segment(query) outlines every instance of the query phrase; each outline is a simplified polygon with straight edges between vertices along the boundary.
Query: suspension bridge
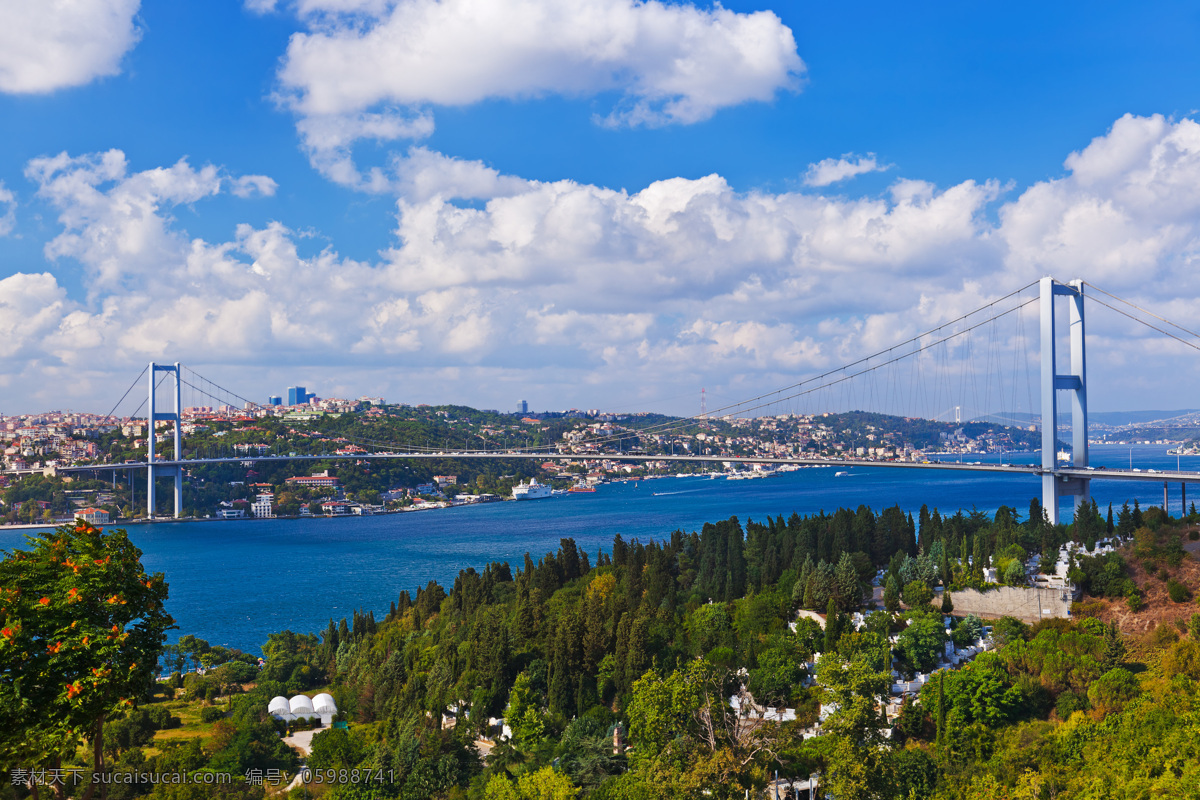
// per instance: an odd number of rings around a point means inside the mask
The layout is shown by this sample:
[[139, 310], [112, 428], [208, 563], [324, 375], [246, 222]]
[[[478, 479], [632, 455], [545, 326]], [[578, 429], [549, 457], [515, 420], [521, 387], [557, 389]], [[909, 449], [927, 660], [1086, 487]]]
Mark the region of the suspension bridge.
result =
[[[516, 459], [577, 461], [585, 458], [632, 462], [720, 462], [727, 463], [870, 466], [874, 468], [1001, 472], [1022, 480], [1041, 479], [1042, 505], [1051, 523], [1059, 523], [1061, 501], [1071, 497], [1075, 508], [1089, 501], [1092, 479], [1162, 482], [1166, 510], [1170, 483], [1179, 483], [1181, 504], [1186, 509], [1186, 483], [1200, 482], [1200, 471], [1096, 468], [1089, 463], [1088, 392], [1085, 302], [1098, 304], [1188, 347], [1200, 351], [1200, 335], [1079, 279], [1065, 284], [1047, 276], [972, 311], [883, 350], [773, 391], [636, 431], [640, 435], [664, 435], [715, 417], [748, 416], [782, 408], [795, 410], [798, 403], [826, 404], [840, 391], [844, 402], [854, 383], [870, 376], [867, 401], [891, 407], [907, 393], [909, 403], [940, 403], [954, 357], [951, 349], [984, 359], [984, 367], [959, 370], [959, 397], [975, 395], [976, 408], [982, 406], [981, 394], [1016, 407], [1020, 380], [989, 386], [1003, 371], [999, 362], [1011, 354], [1016, 372], [1025, 369], [1030, 419], [1040, 415], [1040, 461], [1032, 465], [884, 460], [841, 458], [746, 456], [689, 453], [685, 455], [612, 452], [562, 452], [556, 446], [508, 449], [437, 449], [392, 443], [364, 442], [376, 450], [346, 454], [237, 455], [207, 458], [179, 458], [183, 451], [181, 390], [184, 385], [214, 399], [218, 390], [251, 406], [258, 405], [220, 387], [212, 391], [185, 378], [182, 364], [148, 364], [146, 461], [59, 467], [57, 473], [92, 473], [145, 470], [148, 511], [153, 520], [157, 479], [173, 478], [175, 519], [182, 515], [184, 471], [201, 465], [245, 462], [314, 461], [408, 459]], [[155, 428], [161, 422], [172, 423], [173, 459], [156, 458]], [[173, 411], [159, 411], [159, 387], [169, 377]], [[1037, 347], [1030, 347], [1024, 319], [1026, 310], [1036, 314]], [[998, 323], [1015, 320], [1016, 333], [998, 345]], [[971, 343], [989, 325], [990, 337], [981, 349]], [[1062, 441], [1070, 441], [1069, 461], [1059, 461]], [[1030, 376], [1035, 352], [1037, 359], [1037, 381]], [[1060, 429], [1069, 428], [1069, 440], [1060, 439]], [[1061, 409], [1070, 423], [1059, 425]]]

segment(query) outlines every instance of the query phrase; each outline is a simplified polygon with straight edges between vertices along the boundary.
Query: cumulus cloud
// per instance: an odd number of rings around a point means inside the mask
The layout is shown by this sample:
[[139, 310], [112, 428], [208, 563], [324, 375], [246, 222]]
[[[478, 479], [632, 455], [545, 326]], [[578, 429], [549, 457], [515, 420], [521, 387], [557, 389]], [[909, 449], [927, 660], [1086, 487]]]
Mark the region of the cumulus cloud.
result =
[[310, 28], [292, 37], [279, 72], [281, 98], [299, 115], [302, 140], [317, 168], [336, 181], [378, 189], [379, 182], [362, 178], [348, 169], [347, 145], [359, 139], [419, 138], [431, 131], [430, 106], [463, 106], [494, 98], [521, 99], [551, 95], [589, 97], [612, 92], [620, 100], [601, 121], [608, 125], [688, 124], [707, 119], [719, 109], [751, 101], [769, 101], [781, 91], [797, 89], [804, 70], [791, 30], [771, 11], [738, 13], [722, 8], [633, 0], [402, 0], [386, 3], [367, 0], [300, 0], [294, 7]]
[[277, 182], [268, 176], [260, 175], [246, 175], [231, 179], [231, 191], [236, 197], [248, 198], [256, 195], [260, 196], [269, 197], [274, 195], [278, 187]]
[[123, 152], [112, 150], [103, 153], [71, 158], [67, 153], [31, 160], [25, 175], [38, 184], [38, 194], [59, 209], [63, 231], [46, 245], [46, 255], [52, 259], [69, 256], [81, 261], [91, 276], [91, 291], [98, 293], [111, 292], [159, 274], [187, 244], [184, 234], [172, 227], [170, 216], [159, 212], [164, 209], [218, 194], [222, 180], [218, 169], [212, 165], [195, 170], [184, 159], [169, 167], [128, 174], [128, 163]]
[[[539, 182], [508, 176], [417, 147], [400, 170], [409, 188], [396, 205], [395, 244], [369, 263], [345, 258], [332, 249], [305, 253], [311, 242], [281, 223], [238, 227], [225, 242], [189, 238], [172, 217], [172, 208], [236, 189], [237, 183], [214, 168], [177, 165], [133, 173], [120, 152], [38, 159], [26, 171], [40, 195], [56, 206], [64, 230], [48, 247], [50, 257], [74, 257], [85, 266], [90, 297], [72, 301], [51, 275], [17, 275], [3, 283], [0, 332], [25, 361], [78, 369], [164, 358], [247, 366], [243, 380], [264, 393], [263, 352], [283, 371], [306, 365], [405, 399], [420, 385], [428, 398], [500, 405], [530, 386], [561, 407], [645, 396], [646, 387], [705, 387], [744, 397], [896, 344], [1050, 272], [1065, 280], [1078, 274], [1182, 320], [1189, 318], [1200, 291], [1193, 264], [1200, 235], [1199, 127], [1189, 120], [1127, 117], [1067, 161], [1068, 173], [1006, 200], [996, 181], [967, 181], [944, 189], [923, 181], [899, 180], [881, 197], [852, 199], [807, 192], [737, 192], [719, 175], [666, 179], [631, 193], [571, 181]], [[1119, 318], [1099, 326], [1094, 316], [1090, 331], [1107, 355], [1092, 362], [1093, 371], [1121, 362], [1148, 365], [1162, 353]], [[1012, 332], [987, 343], [1012, 357], [1033, 342]], [[921, 386], [919, 371], [896, 378], [906, 386]], [[1100, 208], [1114, 230], [1088, 217]]]
[[373, 168], [364, 176], [355, 165], [352, 156], [352, 146], [358, 141], [366, 139], [382, 142], [400, 139], [422, 139], [432, 134], [434, 126], [432, 115], [426, 112], [390, 109], [376, 113], [320, 114], [306, 116], [297, 121], [297, 130], [300, 135], [302, 148], [308, 155], [310, 162], [321, 174], [339, 184], [376, 193], [393, 191], [394, 185], [393, 177], [377, 167]]
[[874, 153], [870, 153], [865, 156], [856, 156], [847, 153], [838, 159], [828, 158], [814, 164], [810, 164], [805, 174], [804, 181], [805, 185], [816, 187], [823, 187], [866, 173], [887, 170], [888, 166], [878, 164]]
[[1081, 274], [1120, 288], [1136, 288], [1169, 280], [1183, 280], [1182, 291], [1196, 288], [1193, 265], [1200, 247], [1200, 227], [1200, 125], [1189, 119], [1171, 121], [1161, 116], [1137, 117], [1128, 114], [1119, 119], [1109, 132], [1066, 159], [1069, 176], [1033, 185], [1002, 211], [1004, 239], [1009, 249], [1008, 260], [1013, 266], [1057, 273]]
[[141, 0], [40, 0], [36, 2], [7, 2], [0, 5], [0, 91], [18, 94], [43, 93], [88, 83], [97, 78], [117, 74], [120, 69], [120, 60], [138, 41], [140, 34], [134, 20]]
[[14, 194], [6, 188], [4, 182], [0, 180], [0, 236], [5, 236], [11, 233], [15, 226], [15, 218], [16, 200]]

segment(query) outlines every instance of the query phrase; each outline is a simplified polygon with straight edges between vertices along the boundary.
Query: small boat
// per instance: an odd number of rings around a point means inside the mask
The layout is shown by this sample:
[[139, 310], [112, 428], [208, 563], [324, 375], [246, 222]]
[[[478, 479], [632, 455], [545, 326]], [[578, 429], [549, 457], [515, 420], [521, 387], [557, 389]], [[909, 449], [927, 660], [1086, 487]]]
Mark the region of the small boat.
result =
[[574, 485], [568, 489], [568, 493], [592, 493], [596, 492], [595, 487], [581, 482]]
[[839, 471], [835, 473], [835, 477], [849, 476], [847, 475], [851, 474], [847, 471]]

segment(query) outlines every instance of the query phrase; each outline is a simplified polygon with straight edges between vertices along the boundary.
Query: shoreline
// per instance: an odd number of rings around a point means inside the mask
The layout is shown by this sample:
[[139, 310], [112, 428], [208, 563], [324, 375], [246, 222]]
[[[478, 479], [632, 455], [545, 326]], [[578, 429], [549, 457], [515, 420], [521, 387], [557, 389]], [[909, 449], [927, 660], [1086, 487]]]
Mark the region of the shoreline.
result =
[[[358, 514], [290, 516], [280, 515], [269, 517], [259, 517], [249, 516], [233, 519], [222, 519], [214, 517], [163, 517], [152, 519], [115, 520], [97, 527], [122, 527], [148, 525], [194, 523], [251, 522], [315, 520], [359, 519], [429, 511], [445, 510], [483, 505], [490, 505], [494, 503], [461, 503], [443, 506], [433, 505], [428, 507], [399, 509], [370, 514]], [[75, 522], [74, 518], [45, 523], [33, 524], [0, 524], [0, 532], [23, 530], [46, 530]], [[511, 497], [497, 502], [515, 502]]]

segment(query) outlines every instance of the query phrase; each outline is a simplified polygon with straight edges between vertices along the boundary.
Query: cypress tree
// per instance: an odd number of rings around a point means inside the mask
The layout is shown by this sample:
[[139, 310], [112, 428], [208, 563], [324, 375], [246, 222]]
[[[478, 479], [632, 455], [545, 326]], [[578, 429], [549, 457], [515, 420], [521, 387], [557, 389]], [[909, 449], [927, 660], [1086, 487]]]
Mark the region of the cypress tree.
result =
[[885, 608], [890, 613], [895, 613], [899, 610], [900, 602], [900, 589], [896, 578], [894, 574], [889, 574], [886, 581], [883, 599]]
[[1109, 536], [1113, 534], [1115, 529], [1114, 522], [1114, 517], [1112, 504], [1110, 501], [1108, 508], [1106, 527], [1106, 531]]
[[1138, 501], [1135, 497], [1134, 506], [1132, 513], [1132, 522], [1135, 530], [1144, 526], [1144, 522], [1142, 512]]
[[831, 525], [832, 539], [830, 558], [830, 562], [837, 562], [843, 553], [851, 551], [852, 547], [851, 541], [853, 518], [852, 512], [844, 508], [839, 508], [833, 517]]
[[793, 589], [792, 596], [793, 609], [804, 606], [810, 578], [813, 572], [814, 568], [811, 556], [808, 556], [805, 560]]
[[631, 625], [629, 634], [627, 658], [625, 673], [630, 684], [639, 678], [650, 667], [649, 642], [649, 621], [645, 613], [639, 613]]
[[923, 504], [918, 515], [918, 546], [920, 550], [927, 551], [930, 545], [931, 523], [931, 518], [927, 504]]
[[1115, 623], [1109, 624], [1105, 630], [1105, 651], [1102, 663], [1106, 670], [1119, 666], [1123, 663], [1127, 651], [1121, 634]]
[[862, 593], [857, 573], [849, 554], [844, 552], [839, 561], [835, 571], [835, 580], [836, 592], [841, 608], [845, 610], [857, 610], [861, 605]]
[[802, 604], [804, 608], [815, 610], [817, 608], [816, 597], [816, 571], [814, 570], [809, 576], [806, 582]]
[[951, 593], [948, 588], [944, 589], [941, 606], [941, 610], [943, 614], [950, 614], [953, 610], [953, 605], [951, 597]]
[[1132, 533], [1136, 526], [1134, 525], [1132, 512], [1127, 501], [1118, 514], [1116, 532], [1120, 537], [1127, 537]]
[[814, 578], [814, 601], [813, 608], [818, 609], [825, 606], [835, 595], [836, 587], [836, 580], [833, 566], [823, 560], [817, 567]]
[[873, 560], [881, 560], [874, 551], [875, 547], [875, 539], [874, 535], [875, 525], [874, 516], [870, 508], [865, 505], [860, 505], [855, 514], [853, 535], [854, 545], [854, 550], [866, 552], [872, 556]]
[[571, 673], [570, 665], [568, 622], [564, 619], [557, 632], [551, 668], [551, 675], [548, 696], [548, 707], [552, 713], [559, 713], [566, 717], [574, 715], [574, 703], [576, 694], [574, 677]]
[[725, 522], [726, 556], [726, 563], [730, 578], [729, 582], [730, 588], [725, 599], [729, 601], [738, 599], [746, 594], [746, 585], [747, 567], [744, 550], [744, 533], [738, 520], [735, 515]]

